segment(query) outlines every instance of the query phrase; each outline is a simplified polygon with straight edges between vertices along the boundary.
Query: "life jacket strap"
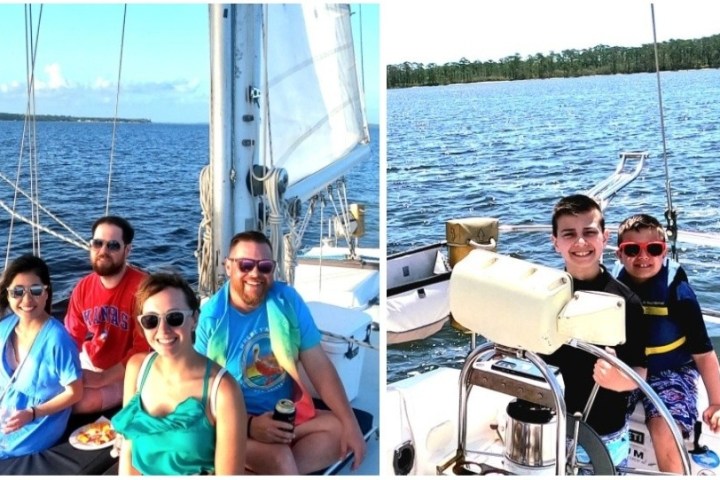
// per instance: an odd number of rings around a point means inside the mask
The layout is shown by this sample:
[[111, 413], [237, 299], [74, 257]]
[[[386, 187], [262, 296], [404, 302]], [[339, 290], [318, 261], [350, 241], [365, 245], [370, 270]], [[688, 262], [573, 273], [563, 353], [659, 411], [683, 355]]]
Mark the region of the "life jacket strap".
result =
[[647, 315], [662, 316], [669, 316], [669, 311], [667, 306], [643, 306], [644, 313]]
[[659, 354], [666, 353], [676, 349], [682, 345], [686, 342], [686, 337], [684, 336], [671, 343], [665, 345], [653, 347], [646, 347], [645, 352], [646, 355]]

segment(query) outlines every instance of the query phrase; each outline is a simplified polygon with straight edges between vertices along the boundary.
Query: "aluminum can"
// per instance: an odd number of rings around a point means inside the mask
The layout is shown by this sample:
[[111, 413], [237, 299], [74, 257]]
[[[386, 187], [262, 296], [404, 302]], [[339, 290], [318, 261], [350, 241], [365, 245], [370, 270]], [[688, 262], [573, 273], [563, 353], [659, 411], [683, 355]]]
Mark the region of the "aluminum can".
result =
[[272, 418], [275, 420], [286, 422], [294, 425], [295, 417], [296, 415], [294, 402], [288, 399], [281, 399], [276, 404]]

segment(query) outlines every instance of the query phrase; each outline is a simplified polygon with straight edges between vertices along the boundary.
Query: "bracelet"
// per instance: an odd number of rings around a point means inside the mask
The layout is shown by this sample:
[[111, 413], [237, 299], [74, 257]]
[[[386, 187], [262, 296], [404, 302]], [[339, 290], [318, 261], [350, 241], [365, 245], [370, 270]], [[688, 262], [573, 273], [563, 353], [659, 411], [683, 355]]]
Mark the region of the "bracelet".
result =
[[250, 439], [251, 437], [251, 425], [252, 421], [254, 418], [254, 416], [248, 416], [247, 425], [247, 430], [246, 435], [247, 433], [247, 438]]
[[34, 406], [32, 406], [30, 407], [32, 414], [32, 420], [30, 421], [34, 421], [36, 418], [36, 411]]

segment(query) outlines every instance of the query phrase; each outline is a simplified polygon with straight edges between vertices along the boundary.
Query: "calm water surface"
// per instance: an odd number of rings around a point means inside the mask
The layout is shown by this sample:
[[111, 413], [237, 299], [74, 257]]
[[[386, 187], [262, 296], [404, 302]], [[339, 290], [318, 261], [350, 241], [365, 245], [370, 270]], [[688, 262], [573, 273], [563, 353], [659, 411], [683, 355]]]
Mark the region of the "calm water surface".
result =
[[[387, 228], [388, 254], [444, 239], [444, 222], [449, 219], [476, 216], [498, 217], [504, 224], [550, 224], [552, 205], [563, 195], [586, 191], [613, 172], [621, 150], [649, 150], [651, 158], [640, 178], [619, 193], [605, 212], [607, 225], [615, 227], [629, 215], [645, 211], [663, 220], [667, 201], [656, 80], [654, 73], [414, 88], [387, 92], [388, 137], [387, 142]], [[672, 197], [680, 229], [720, 234], [720, 162], [720, 70], [663, 73], [661, 76]], [[404, 378], [410, 373], [445, 366], [459, 366], [468, 351], [468, 338], [449, 328], [429, 340], [388, 348], [388, 382]], [[680, 243], [680, 260], [684, 263], [702, 306], [720, 311], [720, 290], [718, 284], [720, 249]], [[548, 233], [500, 235], [500, 252], [561, 268], [563, 262], [551, 247]], [[606, 264], [612, 263], [611, 255], [605, 255]]]
[[[180, 271], [194, 283], [197, 279], [196, 248], [201, 211], [199, 205], [198, 178], [201, 168], [208, 163], [208, 125], [120, 124], [118, 128], [114, 158], [110, 212], [127, 218], [135, 228], [136, 235], [130, 260], [148, 270], [170, 267]], [[104, 215], [112, 128], [112, 124], [56, 122], [37, 122], [40, 202], [86, 239], [90, 237], [90, 228], [95, 219]], [[372, 156], [367, 163], [356, 166], [347, 179], [349, 201], [366, 204], [366, 235], [359, 244], [376, 247], [379, 243], [379, 193], [378, 128], [370, 127]], [[67, 297], [77, 281], [90, 271], [88, 253], [42, 232], [41, 237], [41, 254], [49, 264], [57, 298]], [[23, 122], [0, 122], [0, 172], [14, 180], [16, 176]], [[26, 224], [16, 222], [13, 232], [11, 258], [31, 251], [30, 230]], [[11, 216], [0, 209], [0, 242], [3, 266]], [[0, 185], [0, 200], [12, 206], [12, 189], [4, 181]], [[305, 247], [319, 242], [319, 230], [310, 227], [305, 236]], [[43, 214], [40, 221], [57, 232], [65, 232]], [[29, 217], [29, 203], [23, 199], [17, 211]], [[28, 182], [27, 156], [24, 156], [22, 186]], [[331, 214], [326, 207], [325, 218]]]

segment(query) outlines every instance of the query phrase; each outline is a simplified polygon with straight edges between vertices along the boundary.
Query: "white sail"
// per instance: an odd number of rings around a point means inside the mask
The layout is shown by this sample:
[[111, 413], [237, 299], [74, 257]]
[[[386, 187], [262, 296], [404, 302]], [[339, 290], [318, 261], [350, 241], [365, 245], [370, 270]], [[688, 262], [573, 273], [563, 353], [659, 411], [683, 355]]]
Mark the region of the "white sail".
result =
[[349, 5], [304, 4], [300, 5], [268, 5], [266, 27], [267, 55], [265, 59], [267, 70], [267, 89], [269, 135], [266, 139], [265, 161], [276, 167], [287, 170], [289, 186], [286, 198], [297, 197], [304, 200], [347, 171], [357, 157], [349, 155], [357, 146], [368, 142], [367, 128], [353, 45]]

